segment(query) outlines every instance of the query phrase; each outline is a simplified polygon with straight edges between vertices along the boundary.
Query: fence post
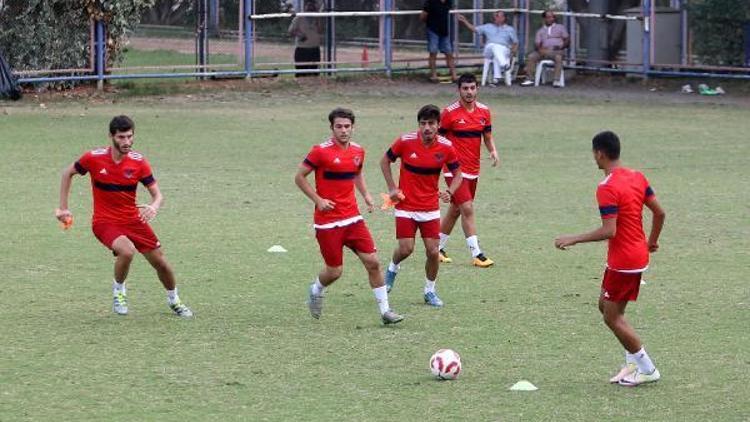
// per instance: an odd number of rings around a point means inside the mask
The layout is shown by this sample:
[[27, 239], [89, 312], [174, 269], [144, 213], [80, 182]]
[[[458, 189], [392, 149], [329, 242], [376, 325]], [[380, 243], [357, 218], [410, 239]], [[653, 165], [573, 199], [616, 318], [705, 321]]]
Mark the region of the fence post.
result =
[[253, 70], [253, 43], [254, 21], [250, 18], [254, 13], [254, 0], [242, 0], [242, 6], [244, 11], [245, 17], [243, 20], [244, 24], [244, 66], [245, 78], [250, 78]]
[[[386, 77], [391, 78], [392, 74], [392, 58], [393, 50], [392, 52], [393, 24], [393, 15], [384, 15], [383, 36], [384, 64], [386, 71]], [[384, 0], [384, 11], [389, 12], [393, 11], [393, 0]]]
[[642, 10], [643, 20], [643, 28], [642, 51], [643, 58], [642, 69], [643, 78], [648, 78], [650, 69], [651, 61], [650, 59], [651, 55], [651, 27], [653, 22], [651, 22], [651, 0], [643, 0]]
[[528, 40], [527, 26], [528, 20], [528, 13], [522, 9], [527, 9], [527, 4], [526, 0], [518, 0], [518, 8], [522, 10], [520, 13], [518, 23], [519, 45], [518, 54], [520, 63], [525, 63], [526, 52], [526, 48]]
[[95, 26], [95, 67], [97, 75], [97, 90], [103, 90], [104, 84], [105, 63], [106, 39], [105, 35], [106, 29], [103, 19], [97, 19]]
[[[474, 46], [477, 51], [481, 49], [482, 45], [481, 40], [481, 36], [475, 32], [472, 34]], [[475, 27], [481, 25], [481, 20], [482, 14], [479, 12], [474, 12], [472, 18], [473, 24]], [[482, 9], [482, 0], [473, 0], [473, 9]]]

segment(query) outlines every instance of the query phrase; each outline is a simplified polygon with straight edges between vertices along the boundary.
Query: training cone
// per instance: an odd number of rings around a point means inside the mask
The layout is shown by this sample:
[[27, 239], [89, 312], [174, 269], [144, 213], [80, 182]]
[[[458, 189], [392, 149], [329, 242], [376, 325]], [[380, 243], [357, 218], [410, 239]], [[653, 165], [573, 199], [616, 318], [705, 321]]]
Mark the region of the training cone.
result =
[[534, 385], [528, 381], [524, 380], [521, 380], [510, 387], [511, 392], [512, 391], [535, 391], [539, 389]]
[[288, 251], [283, 247], [280, 245], [273, 245], [266, 251], [273, 253], [284, 253]]

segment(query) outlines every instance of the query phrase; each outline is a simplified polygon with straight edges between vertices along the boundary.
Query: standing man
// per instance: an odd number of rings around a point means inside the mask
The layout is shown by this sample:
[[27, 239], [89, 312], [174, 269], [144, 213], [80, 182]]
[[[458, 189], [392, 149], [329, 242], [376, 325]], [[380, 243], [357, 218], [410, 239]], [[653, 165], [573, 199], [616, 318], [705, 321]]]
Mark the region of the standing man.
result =
[[[435, 287], [439, 266], [439, 242], [440, 212], [439, 199], [449, 202], [461, 184], [462, 178], [459, 172], [446, 191], [439, 191], [439, 180], [443, 165], [452, 171], [458, 171], [459, 161], [451, 142], [438, 134], [440, 111], [435, 105], [426, 105], [419, 110], [417, 117], [420, 130], [405, 134], [396, 139], [381, 160], [380, 163], [391, 200], [395, 202], [396, 232], [398, 243], [386, 273], [386, 282], [389, 292], [393, 287], [400, 263], [413, 253], [416, 231], [420, 231], [426, 251], [424, 299], [426, 304], [436, 307], [443, 307], [443, 301], [438, 297]], [[398, 187], [394, 181], [390, 165], [400, 158], [401, 162]]]
[[570, 38], [567, 30], [564, 25], [556, 23], [554, 13], [550, 10], [545, 10], [542, 15], [544, 23], [543, 27], [538, 30], [535, 37], [535, 50], [528, 55], [526, 67], [527, 73], [527, 80], [522, 83], [522, 86], [527, 86], [534, 85], [536, 66], [540, 60], [549, 59], [555, 61], [553, 87], [561, 87], [560, 78], [562, 70], [562, 62], [565, 55], [565, 49], [567, 49], [570, 43]]
[[[366, 153], [361, 146], [351, 141], [355, 117], [352, 111], [344, 108], [335, 108], [328, 116], [333, 135], [326, 141], [313, 147], [300, 165], [294, 182], [306, 196], [315, 204], [314, 221], [316, 236], [325, 265], [310, 287], [308, 305], [312, 317], [318, 320], [321, 316], [325, 289], [339, 278], [343, 271], [343, 246], [348, 247], [358, 256], [368, 273], [369, 280], [384, 324], [394, 324], [403, 320], [402, 316], [392, 311], [389, 306], [387, 290], [384, 283], [374, 241], [359, 211], [354, 191], [355, 186], [365, 200], [370, 213], [375, 206], [367, 189], [362, 171]], [[315, 189], [308, 183], [307, 176], [315, 171]]]
[[[167, 291], [167, 301], [170, 308], [176, 315], [185, 318], [193, 317], [193, 313], [179, 298], [174, 274], [161, 249], [159, 241], [148, 223], [155, 217], [163, 201], [163, 197], [147, 160], [143, 155], [132, 150], [134, 139], [134, 122], [128, 117], [123, 115], [112, 118], [109, 127], [111, 146], [94, 149], [86, 153], [63, 171], [60, 189], [59, 207], [55, 212], [56, 218], [68, 227], [72, 222], [72, 214], [68, 207], [68, 202], [73, 175], [90, 173], [93, 195], [94, 211], [92, 221], [92, 231], [99, 241], [112, 251], [115, 256], [113, 288], [113, 311], [122, 316], [128, 314], [128, 306], [125, 283], [135, 252], [141, 253], [156, 271], [159, 279]], [[136, 194], [138, 181], [148, 189], [151, 198], [150, 204], [136, 205]]]
[[506, 24], [506, 14], [502, 11], [497, 11], [494, 15], [494, 22], [476, 26], [472, 24], [462, 15], [457, 16], [458, 21], [469, 29], [469, 30], [485, 37], [484, 57], [493, 59], [493, 84], [496, 84], [502, 77], [502, 73], [509, 69], [512, 56], [516, 54], [518, 46], [518, 39], [515, 29], [511, 26]]
[[[624, 316], [628, 301], [636, 301], [639, 291], [642, 272], [648, 268], [649, 253], [658, 251], [658, 241], [665, 219], [665, 215], [647, 179], [642, 173], [622, 166], [620, 160], [620, 141], [615, 133], [607, 131], [596, 135], [592, 141], [594, 158], [599, 168], [603, 170], [606, 177], [598, 186], [596, 195], [602, 220], [602, 226], [587, 233], [561, 236], [555, 239], [555, 247], [564, 250], [578, 243], [608, 240], [607, 266], [604, 273], [599, 301], [599, 308], [605, 322], [625, 349], [625, 364], [618, 374], [611, 378], [609, 382], [627, 386], [633, 386], [658, 381], [661, 375], [649, 357], [638, 335]], [[642, 211], [644, 205], [650, 209], [653, 215], [650, 234], [647, 241], [642, 226]]]
[[[295, 50], [294, 54], [295, 68], [299, 70], [310, 69], [317, 69], [321, 58], [320, 48], [323, 32], [323, 24], [321, 18], [294, 16], [288, 29], [288, 34], [295, 38]], [[316, 0], [306, 0], [304, 3], [304, 12], [318, 12], [318, 5]], [[309, 73], [296, 73], [294, 77], [317, 76], [317, 72]]]
[[426, 24], [426, 32], [429, 56], [429, 64], [431, 71], [430, 81], [434, 82], [438, 82], [436, 63], [438, 51], [444, 54], [446, 59], [446, 63], [450, 71], [451, 80], [456, 81], [456, 75], [452, 44], [450, 37], [450, 23], [449, 12], [453, 7], [453, 0], [425, 0], [423, 8], [419, 18]]
[[[484, 268], [492, 266], [494, 262], [485, 256], [479, 246], [473, 204], [480, 172], [481, 143], [485, 144], [494, 168], [500, 163], [492, 135], [491, 112], [487, 106], [476, 101], [478, 89], [475, 76], [470, 73], [463, 73], [457, 81], [459, 100], [446, 107], [441, 114], [440, 133], [447, 137], [455, 146], [461, 166], [462, 183], [451, 199], [451, 204], [441, 223], [440, 238], [440, 261], [446, 263], [452, 262], [444, 250], [456, 222], [460, 215], [461, 222], [467, 245], [472, 256], [473, 266]], [[452, 184], [458, 171], [447, 169], [445, 173], [446, 183]]]

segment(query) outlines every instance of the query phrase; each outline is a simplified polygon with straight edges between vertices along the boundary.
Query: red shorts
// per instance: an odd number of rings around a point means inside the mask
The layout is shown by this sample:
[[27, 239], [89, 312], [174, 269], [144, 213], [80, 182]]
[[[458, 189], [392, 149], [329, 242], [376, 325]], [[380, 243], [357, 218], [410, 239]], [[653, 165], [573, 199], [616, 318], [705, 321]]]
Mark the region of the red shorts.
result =
[[135, 246], [139, 253], [145, 253], [151, 251], [160, 247], [160, 243], [150, 226], [146, 223], [137, 220], [127, 224], [119, 224], [99, 222], [92, 225], [92, 230], [97, 239], [111, 250], [113, 242], [120, 236], [126, 236]]
[[319, 244], [320, 250], [326, 265], [333, 267], [337, 267], [343, 265], [343, 247], [346, 246], [356, 253], [364, 253], [368, 254], [376, 252], [376, 248], [370, 232], [363, 220], [341, 227], [335, 227], [328, 229], [316, 229], [316, 237]]
[[[451, 203], [455, 205], [459, 205], [465, 202], [469, 201], [473, 201], [475, 197], [477, 186], [478, 178], [472, 179], [463, 178], [461, 184], [459, 188], [454, 194], [451, 199]], [[449, 186], [451, 185], [453, 178], [452, 176], [448, 177], [445, 177], [446, 184]]]
[[625, 273], [612, 270], [607, 268], [604, 273], [601, 288], [601, 297], [605, 300], [613, 302], [636, 301], [638, 296], [641, 280], [641, 273]]
[[404, 217], [396, 217], [396, 235], [397, 239], [408, 238], [415, 238], [417, 229], [419, 229], [422, 238], [430, 238], [439, 239], [440, 227], [440, 219], [435, 219], [427, 221], [419, 222], [413, 219]]

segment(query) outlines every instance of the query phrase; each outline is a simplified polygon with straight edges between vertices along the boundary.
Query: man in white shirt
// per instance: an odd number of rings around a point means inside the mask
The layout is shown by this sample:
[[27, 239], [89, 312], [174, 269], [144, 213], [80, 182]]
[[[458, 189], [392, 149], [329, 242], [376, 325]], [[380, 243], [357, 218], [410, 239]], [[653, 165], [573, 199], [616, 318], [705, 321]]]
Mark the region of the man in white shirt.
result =
[[518, 38], [515, 29], [511, 26], [506, 24], [506, 17], [504, 11], [497, 11], [494, 15], [494, 22], [476, 26], [472, 25], [464, 16], [458, 15], [457, 20], [470, 30], [480, 35], [484, 35], [486, 41], [484, 51], [484, 57], [493, 59], [493, 68], [494, 84], [501, 78], [501, 74], [511, 66], [511, 57], [516, 53], [518, 45]]

